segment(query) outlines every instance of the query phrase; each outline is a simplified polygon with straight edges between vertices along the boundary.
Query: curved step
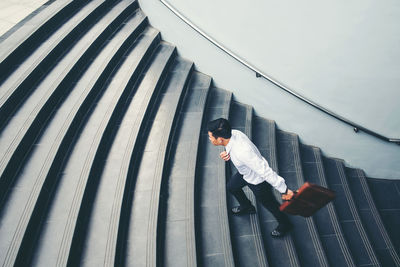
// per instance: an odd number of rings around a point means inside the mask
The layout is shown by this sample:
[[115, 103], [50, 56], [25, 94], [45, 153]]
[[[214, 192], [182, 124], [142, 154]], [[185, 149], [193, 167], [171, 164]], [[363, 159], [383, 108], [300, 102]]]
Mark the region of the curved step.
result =
[[[77, 225], [77, 229], [75, 230], [73, 242], [71, 246], [73, 250], [69, 257], [68, 263], [76, 267], [79, 263], [79, 258], [74, 259], [74, 254], [78, 255], [83, 252], [79, 248], [82, 244], [86, 236], [91, 210], [87, 208], [92, 205], [103, 170], [105, 160], [111, 146], [110, 142], [114, 137], [115, 129], [123, 115], [127, 111], [125, 107], [110, 107], [109, 105], [107, 112], [112, 112], [113, 114], [106, 114], [106, 116], [111, 115], [110, 119], [114, 123], [108, 125], [103, 134], [101, 140], [97, 139], [99, 131], [97, 131], [95, 141], [99, 140], [99, 146], [94, 159], [91, 158], [94, 156], [92, 149], [87, 158], [91, 164], [86, 164], [85, 168], [91, 165], [91, 172], [88, 177], [86, 191], [83, 197], [78, 217], [81, 223]], [[145, 124], [149, 117], [153, 109], [153, 105], [157, 98], [169, 66], [175, 57], [175, 47], [169, 45], [165, 43], [161, 43], [154, 53], [151, 64], [148, 69], [144, 71], [145, 75], [140, 84], [135, 92], [130, 91], [135, 80], [130, 79], [126, 87], [128, 92], [119, 97], [118, 104], [126, 105], [126, 99], [129, 99], [134, 94], [129, 106], [133, 108], [136, 116], [128, 119], [136, 118], [136, 124], [141, 122]], [[130, 68], [125, 69], [122, 67], [121, 72], [129, 73]], [[86, 174], [87, 169], [83, 169], [81, 174]], [[85, 221], [83, 228], [82, 226], [82, 221]], [[77, 150], [77, 155], [82, 155]], [[131, 60], [127, 58], [127, 63]], [[102, 122], [106, 122], [104, 117]]]
[[387, 231], [396, 250], [399, 255], [400, 251], [400, 230], [398, 226], [400, 222], [400, 180], [391, 180], [368, 178], [367, 180], [369, 188], [374, 200], [374, 202], [379, 212]]
[[356, 265], [365, 265], [380, 266], [380, 264], [362, 223], [347, 181], [343, 161], [341, 160], [323, 157], [323, 162], [325, 167], [327, 180], [330, 189], [334, 190], [336, 193], [336, 197], [333, 202], [346, 239]]
[[[143, 138], [140, 134], [147, 120], [148, 112], [144, 114], [145, 110], [143, 106], [139, 107], [140, 103], [136, 100], [130, 104], [123, 118], [119, 124], [117, 132], [111, 142], [112, 144], [106, 157], [103, 170], [99, 179], [98, 190], [96, 197], [93, 201], [93, 208], [92, 215], [89, 219], [84, 246], [82, 253], [81, 265], [85, 265], [98, 266], [102, 264], [112, 266], [120, 261], [124, 239], [120, 237], [122, 231], [119, 226], [126, 220], [126, 199], [129, 194], [132, 178], [129, 172], [131, 168], [130, 163], [138, 154], [142, 152], [139, 148]], [[158, 31], [151, 29], [147, 29], [142, 35], [145, 46], [140, 50], [135, 53], [137, 57], [136, 60], [143, 62], [148, 58], [147, 54], [153, 50], [151, 47], [155, 45], [158, 38]], [[99, 240], [98, 236], [105, 237]], [[135, 68], [140, 70], [140, 67]]]
[[[329, 203], [326, 208], [319, 210], [313, 217], [316, 223], [320, 238], [326, 252], [330, 265], [339, 267], [346, 266], [356, 266], [353, 259], [351, 252], [343, 235], [343, 231], [340, 224], [333, 204]], [[311, 146], [301, 145], [301, 150], [302, 164], [306, 181], [326, 187], [328, 187], [326, 180], [324, 167], [322, 161], [322, 157], [320, 149]]]
[[232, 93], [216, 88], [212, 88], [209, 94], [206, 112], [206, 116], [202, 126], [198, 164], [196, 182], [197, 189], [196, 202], [196, 239], [199, 265], [212, 267], [217, 266], [234, 266], [234, 260], [232, 250], [229, 227], [226, 198], [226, 189], [225, 164], [218, 156], [222, 148], [215, 148], [209, 141], [206, 126], [207, 122], [221, 117], [228, 118]]
[[55, 1], [45, 8], [7, 38], [0, 43], [0, 85], [4, 80], [14, 69], [18, 65], [35, 49], [51, 34], [64, 23], [66, 18], [73, 16], [75, 12], [81, 8], [85, 1], [62, 0], [58, 1]]
[[58, 29], [44, 42], [34, 51], [23, 60], [9, 76], [0, 87], [0, 111], [2, 115], [0, 118], [0, 130], [7, 121], [29, 95], [35, 87], [57, 63], [60, 59], [87, 30], [109, 9], [110, 3], [103, 0], [97, 0], [89, 3], [85, 6]]
[[[81, 256], [81, 247], [87, 232], [88, 222], [92, 210], [92, 206], [98, 188], [99, 180], [103, 170], [105, 157], [108, 153], [115, 130], [120, 119], [126, 111], [127, 104], [134, 105], [141, 111], [145, 110], [151, 99], [153, 94], [158, 88], [164, 67], [170, 60], [174, 50], [163, 45], [159, 46], [152, 59], [155, 63], [150, 66], [142, 80], [139, 75], [142, 71], [142, 64], [149, 59], [142, 59], [149, 47], [149, 44], [142, 46], [138, 46], [138, 51], [134, 49], [127, 54], [124, 62], [117, 71], [98, 103], [94, 103], [94, 108], [69, 156], [66, 160], [64, 169], [60, 176], [60, 184], [56, 192], [39, 245], [38, 256], [35, 260], [35, 265], [39, 266], [48, 265], [51, 261], [55, 265], [71, 264], [75, 266], [79, 264]], [[142, 113], [138, 115], [138, 121], [144, 114]], [[134, 85], [138, 83], [138, 77], [140, 82], [138, 87]]]
[[179, 120], [177, 126], [177, 130], [174, 136], [169, 163], [170, 167], [168, 179], [163, 182], [162, 195], [167, 199], [160, 202], [161, 210], [164, 202], [164, 212], [165, 226], [158, 230], [163, 236], [165, 241], [163, 247], [164, 254], [163, 266], [197, 266], [196, 244], [195, 231], [195, 186], [196, 164], [200, 139], [201, 125], [208, 93], [211, 82], [211, 78], [195, 71], [190, 80], [188, 91], [185, 97], [182, 110], [179, 115]]
[[385, 228], [381, 218], [373, 200], [366, 179], [364, 172], [360, 169], [346, 168], [346, 175], [348, 178], [348, 183], [350, 188], [353, 193], [354, 199], [358, 209], [366, 231], [377, 254], [379, 260], [383, 266], [400, 266], [400, 259], [393, 245]]
[[14, 177], [24, 160], [23, 159], [53, 114], [72, 90], [72, 86], [77, 79], [83, 74], [82, 70], [88, 67], [90, 60], [98, 51], [104, 43], [130, 14], [135, 10], [135, 5], [130, 1], [123, 1], [110, 10], [85, 36], [78, 41], [68, 55], [61, 60], [55, 69], [51, 71], [34, 92], [8, 123], [2, 134], [0, 141], [0, 200], [4, 199], [7, 190], [14, 181]]
[[[6, 210], [2, 214], [2, 221], [0, 231], [2, 236], [1, 241], [1, 261], [7, 264], [15, 262], [17, 259], [17, 253], [30, 253], [30, 251], [25, 251], [24, 246], [20, 243], [24, 241], [28, 243], [34, 242], [24, 235], [35, 236], [36, 228], [32, 233], [27, 230], [29, 220], [33, 210], [37, 207], [41, 208], [47, 205], [46, 201], [42, 202], [39, 201], [39, 193], [44, 193], [42, 197], [47, 198], [49, 188], [42, 188], [44, 180], [46, 176], [45, 170], [43, 173], [39, 166], [43, 165], [43, 158], [36, 158], [31, 161], [31, 168], [35, 171], [37, 175], [33, 173], [27, 173], [21, 175], [30, 177], [27, 179], [18, 180], [19, 184], [8, 192], [13, 194], [8, 200], [6, 207], [2, 207]], [[32, 218], [33, 225], [37, 225], [41, 223], [40, 218]], [[3, 186], [6, 179], [10, 180], [14, 177], [3, 176], [1, 181]], [[52, 164], [48, 160], [45, 164]], [[8, 188], [2, 188], [5, 192]], [[3, 205], [6, 203], [3, 200]], [[14, 207], [20, 207], [17, 209]], [[17, 160], [22, 161], [22, 159]]]
[[[270, 233], [276, 228], [277, 224], [276, 220], [272, 215], [272, 214], [263, 208], [259, 208], [258, 212], [260, 220], [260, 225], [267, 255], [268, 262], [270, 266], [300, 266], [296, 250], [294, 246], [291, 233], [289, 233], [282, 238], [271, 238]], [[253, 121], [253, 135], [254, 143], [259, 149], [263, 157], [267, 160], [271, 167], [276, 172], [278, 172], [278, 166], [276, 146], [276, 127], [274, 121], [267, 120], [260, 117], [254, 116]], [[279, 251], [279, 253], [275, 252]]]
[[[125, 167], [136, 169], [127, 175], [132, 178], [130, 189], [125, 193], [133, 194], [129, 209], [130, 213], [127, 219], [126, 234], [119, 242], [124, 242], [126, 249], [122, 255], [123, 262], [116, 262], [117, 267], [124, 264], [128, 266], [155, 266], [157, 263], [157, 233], [160, 190], [164, 172], [166, 159], [168, 156], [170, 148], [170, 135], [173, 131], [176, 121], [176, 114], [180, 107], [183, 96], [186, 89], [186, 84], [193, 64], [178, 58], [173, 64], [170, 70], [166, 73], [167, 77], [163, 83], [162, 91], [150, 106], [154, 113], [149, 119], [147, 125], [143, 125], [143, 129], [133, 135], [139, 135], [137, 146], [143, 151], [130, 159], [131, 163]], [[136, 110], [138, 106], [131, 105], [132, 113]], [[126, 116], [127, 120], [132, 116]], [[170, 67], [166, 66], [166, 70]]]
[[[236, 216], [229, 214], [232, 244], [234, 254], [237, 266], [268, 266], [268, 264], [257, 214], [257, 213], [244, 216]], [[239, 130], [244, 133], [251, 139], [252, 134], [252, 118], [253, 112], [251, 106], [240, 104], [233, 101], [229, 118], [233, 130], [234, 129]], [[247, 186], [242, 189], [246, 195], [255, 207], [257, 206], [255, 196]], [[232, 194], [228, 193], [227, 197], [229, 205], [228, 211], [231, 207], [239, 205]], [[229, 177], [238, 171], [236, 169], [230, 161], [230, 171], [227, 171], [227, 176]]]
[[[327, 258], [318, 235], [314, 220], [312, 217], [305, 218], [300, 216], [289, 216], [294, 226], [292, 231], [292, 235], [301, 266], [329, 266]], [[298, 136], [293, 134], [278, 131], [278, 147], [279, 169], [279, 173], [285, 180], [289, 188], [296, 189], [300, 187], [304, 182], [303, 173], [301, 163]]]
[[[303, 161], [301, 165], [297, 136], [280, 135], [279, 168], [290, 186], [296, 188], [303, 182], [302, 170], [309, 181], [333, 188], [338, 195], [335, 201], [309, 219], [293, 217], [295, 229], [282, 239], [272, 239], [269, 234], [275, 225], [267, 211], [259, 207], [257, 214], [242, 218], [240, 231], [248, 231], [250, 242], [243, 247], [236, 227], [229, 228], [226, 198], [226, 165], [217, 157], [222, 148], [215, 148], [209, 143], [205, 122], [220, 117], [228, 117], [232, 94], [215, 88], [206, 93], [212, 79], [196, 72], [188, 79], [192, 64], [178, 58], [175, 62], [176, 49], [165, 43], [159, 44], [159, 32], [149, 27], [137, 38], [148, 23], [135, 0], [59, 0], [47, 2], [48, 6], [15, 29], [13, 34], [0, 41], [0, 265], [5, 266], [100, 266], [148, 265], [189, 266], [287, 266], [400, 266], [398, 236], [400, 183], [388, 181], [382, 189], [382, 181], [367, 180], [373, 187], [369, 188], [361, 170], [344, 168], [342, 160], [322, 159], [320, 149], [304, 146], [301, 151]], [[275, 147], [275, 123], [255, 117], [250, 124], [251, 109], [248, 105], [243, 113], [232, 109], [232, 118], [243, 121], [243, 131], [254, 138], [256, 144], [274, 169], [278, 172]], [[370, 191], [380, 193], [373, 199]], [[269, 141], [260, 135], [267, 132]]]
[[[139, 12], [135, 18], [127, 22], [126, 26], [116, 35], [97, 57], [85, 74], [85, 78], [79, 81], [71, 94], [57, 111], [30, 155], [27, 155], [28, 159], [23, 171], [16, 182], [15, 187], [10, 190], [10, 198], [6, 204], [11, 207], [25, 207], [21, 215], [19, 210], [10, 209], [8, 213], [4, 215], [13, 218], [21, 218], [18, 228], [18, 233], [24, 233], [22, 242], [19, 246], [19, 254], [17, 262], [24, 262], [30, 258], [29, 254], [33, 249], [41, 219], [45, 214], [52, 195], [52, 191], [57, 182], [58, 173], [62, 167], [62, 163], [74, 141], [74, 136], [78, 135], [80, 127], [91, 106], [102, 91], [105, 82], [109, 77], [124, 53], [128, 50], [146, 22], [145, 17]], [[18, 194], [18, 188], [32, 189], [28, 194]]]

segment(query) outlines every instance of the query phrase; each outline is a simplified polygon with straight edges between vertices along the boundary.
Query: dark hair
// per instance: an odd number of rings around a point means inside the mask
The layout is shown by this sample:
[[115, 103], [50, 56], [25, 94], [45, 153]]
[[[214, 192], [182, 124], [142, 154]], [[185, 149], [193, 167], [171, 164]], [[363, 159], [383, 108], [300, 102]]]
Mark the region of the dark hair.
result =
[[211, 121], [209, 121], [207, 125], [207, 130], [212, 133], [212, 135], [216, 138], [221, 137], [227, 139], [231, 138], [231, 127], [228, 121], [229, 120], [227, 120], [223, 118], [221, 118]]

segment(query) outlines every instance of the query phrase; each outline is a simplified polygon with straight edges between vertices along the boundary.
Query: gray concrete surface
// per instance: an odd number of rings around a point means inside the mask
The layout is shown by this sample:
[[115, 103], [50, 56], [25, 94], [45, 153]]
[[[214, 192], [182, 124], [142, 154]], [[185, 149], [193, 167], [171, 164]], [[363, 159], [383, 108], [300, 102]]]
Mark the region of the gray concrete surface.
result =
[[1, 36], [29, 15], [38, 8], [49, 1], [47, 0], [0, 0], [0, 36]]

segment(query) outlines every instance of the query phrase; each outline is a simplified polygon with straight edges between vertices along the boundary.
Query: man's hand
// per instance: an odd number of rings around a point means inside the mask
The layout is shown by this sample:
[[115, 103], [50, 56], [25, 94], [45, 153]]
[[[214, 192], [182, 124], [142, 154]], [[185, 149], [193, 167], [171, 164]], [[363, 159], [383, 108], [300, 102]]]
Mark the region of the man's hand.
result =
[[289, 200], [293, 197], [294, 193], [292, 190], [288, 189], [286, 194], [282, 194], [282, 199], [285, 200]]
[[225, 161], [229, 161], [230, 159], [230, 155], [225, 151], [221, 152], [220, 155], [221, 159], [223, 159]]

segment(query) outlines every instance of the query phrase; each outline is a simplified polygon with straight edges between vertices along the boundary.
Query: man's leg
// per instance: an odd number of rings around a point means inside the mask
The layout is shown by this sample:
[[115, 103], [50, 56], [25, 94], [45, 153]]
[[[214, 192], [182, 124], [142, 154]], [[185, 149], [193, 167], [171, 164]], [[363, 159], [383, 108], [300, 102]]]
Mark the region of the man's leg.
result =
[[272, 186], [266, 182], [257, 185], [253, 185], [249, 184], [250, 189], [251, 189], [256, 197], [257, 201], [259, 201], [264, 207], [268, 209], [276, 219], [279, 225], [275, 230], [278, 236], [282, 235], [292, 227], [291, 223], [286, 214], [280, 211], [279, 208], [280, 204], [275, 198], [272, 191]]
[[227, 188], [230, 193], [236, 198], [239, 203], [239, 205], [241, 206], [232, 208], [232, 212], [235, 214], [251, 213], [255, 213], [255, 209], [252, 205], [249, 199], [247, 198], [242, 189], [244, 186], [248, 185], [247, 183], [238, 172], [236, 174], [231, 177], [227, 184]]

